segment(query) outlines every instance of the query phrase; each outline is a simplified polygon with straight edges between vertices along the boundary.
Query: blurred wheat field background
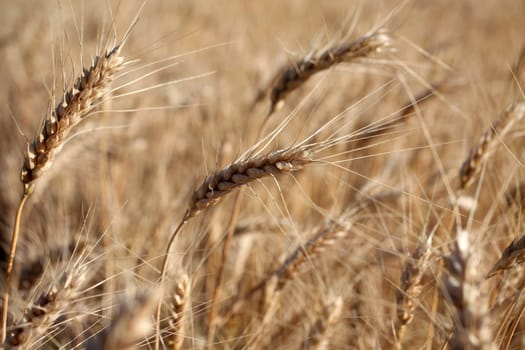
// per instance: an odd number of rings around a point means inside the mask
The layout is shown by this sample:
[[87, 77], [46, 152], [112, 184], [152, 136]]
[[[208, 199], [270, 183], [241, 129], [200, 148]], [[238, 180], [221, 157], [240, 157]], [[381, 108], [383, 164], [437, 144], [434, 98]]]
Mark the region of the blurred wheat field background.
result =
[[[519, 349], [525, 347], [524, 325], [525, 238], [521, 225], [524, 191], [525, 39], [522, 26], [525, 10], [524, 1], [258, 1], [146, 1], [80, 1], [1, 1], [0, 53], [1, 179], [1, 286], [6, 314], [4, 349]], [[12, 273], [8, 261], [18, 207], [25, 190], [24, 202]]]

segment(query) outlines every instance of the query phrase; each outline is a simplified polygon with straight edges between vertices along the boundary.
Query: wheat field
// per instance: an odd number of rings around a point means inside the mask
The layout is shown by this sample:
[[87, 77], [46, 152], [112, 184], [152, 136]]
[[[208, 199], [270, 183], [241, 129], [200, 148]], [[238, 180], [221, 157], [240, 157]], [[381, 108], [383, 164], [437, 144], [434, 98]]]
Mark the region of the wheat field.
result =
[[1, 241], [2, 349], [520, 349], [525, 347], [525, 234], [521, 226], [525, 194], [525, 122], [525, 46], [523, 1], [425, 0], [391, 1], [238, 0], [16, 1], [0, 0], [0, 51], [3, 63], [0, 67]]

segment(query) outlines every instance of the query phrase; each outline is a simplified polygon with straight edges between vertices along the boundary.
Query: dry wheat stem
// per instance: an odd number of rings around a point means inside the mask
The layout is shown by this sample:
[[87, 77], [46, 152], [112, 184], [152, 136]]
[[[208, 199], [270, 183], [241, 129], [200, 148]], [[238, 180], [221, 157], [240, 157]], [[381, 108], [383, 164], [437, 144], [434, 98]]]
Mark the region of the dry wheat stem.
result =
[[3, 295], [2, 306], [2, 327], [1, 343], [4, 343], [7, 335], [6, 331], [7, 327], [7, 321], [9, 298], [9, 291], [11, 284], [12, 272], [13, 268], [16, 249], [19, 233], [21, 220], [21, 216], [23, 211], [24, 206], [29, 196], [28, 194], [24, 193], [20, 201], [16, 212], [15, 219], [10, 247], [7, 264], [6, 271], [6, 276]]
[[344, 62], [350, 62], [360, 58], [366, 57], [373, 53], [391, 50], [392, 40], [390, 36], [383, 30], [378, 30], [363, 36], [352, 42], [336, 46], [328, 49], [316, 57], [315, 52], [311, 53], [291, 66], [283, 69], [273, 80], [274, 81], [270, 96], [271, 104], [268, 115], [272, 114], [275, 110], [277, 106], [288, 94], [302, 85], [312, 76], [337, 64]]

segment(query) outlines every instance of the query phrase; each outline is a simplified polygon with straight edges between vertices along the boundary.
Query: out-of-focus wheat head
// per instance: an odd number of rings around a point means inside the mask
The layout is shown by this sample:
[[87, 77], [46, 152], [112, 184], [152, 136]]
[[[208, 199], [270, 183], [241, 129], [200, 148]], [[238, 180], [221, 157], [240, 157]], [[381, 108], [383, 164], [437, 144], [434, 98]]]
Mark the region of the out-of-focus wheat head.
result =
[[[5, 349], [523, 349], [523, 288], [525, 280], [523, 218], [525, 183], [523, 130], [525, 59], [522, 25], [525, 4], [469, 0], [356, 2], [204, 0], [188, 1], [65, 2], [1, 1], [0, 56], [1, 180], [0, 202], [2, 255], [8, 283], [4, 285]], [[125, 37], [125, 46], [110, 39]], [[18, 130], [36, 136], [23, 139]]]

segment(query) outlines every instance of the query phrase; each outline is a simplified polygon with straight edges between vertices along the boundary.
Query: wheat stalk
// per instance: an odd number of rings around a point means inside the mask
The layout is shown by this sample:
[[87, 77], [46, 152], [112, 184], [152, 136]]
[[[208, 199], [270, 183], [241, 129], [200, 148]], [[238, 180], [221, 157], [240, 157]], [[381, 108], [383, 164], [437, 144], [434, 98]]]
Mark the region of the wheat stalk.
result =
[[[311, 147], [303, 145], [279, 150], [256, 156], [248, 156], [237, 161], [207, 177], [201, 185], [194, 192], [192, 196], [186, 212], [180, 223], [170, 237], [165, 252], [160, 275], [161, 286], [164, 280], [172, 247], [175, 241], [177, 235], [189, 219], [196, 216], [204, 210], [215, 205], [223, 198], [234, 190], [262, 178], [295, 171], [302, 169], [306, 165], [313, 161], [310, 156]], [[157, 327], [160, 327], [161, 302], [157, 309]], [[157, 350], [159, 346], [159, 338], [157, 337], [155, 344], [155, 349]], [[156, 334], [160, 334], [158, 328]]]

